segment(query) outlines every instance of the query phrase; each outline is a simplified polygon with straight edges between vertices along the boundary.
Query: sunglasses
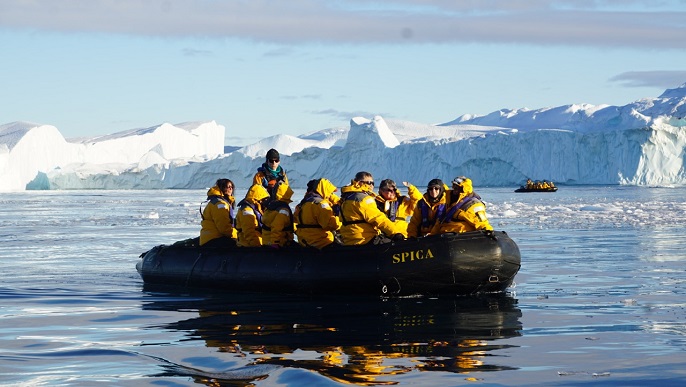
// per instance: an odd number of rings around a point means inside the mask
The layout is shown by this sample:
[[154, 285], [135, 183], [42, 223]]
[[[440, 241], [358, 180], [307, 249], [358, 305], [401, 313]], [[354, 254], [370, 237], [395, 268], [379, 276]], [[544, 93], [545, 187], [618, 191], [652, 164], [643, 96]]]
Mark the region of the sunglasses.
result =
[[281, 161], [278, 159], [271, 159], [270, 158], [269, 163], [278, 163]]
[[427, 188], [427, 191], [440, 191], [440, 187], [433, 186], [435, 187], [431, 187]]
[[374, 183], [375, 185], [374, 181], [360, 181], [361, 183], [366, 184], [372, 187], [374, 187]]

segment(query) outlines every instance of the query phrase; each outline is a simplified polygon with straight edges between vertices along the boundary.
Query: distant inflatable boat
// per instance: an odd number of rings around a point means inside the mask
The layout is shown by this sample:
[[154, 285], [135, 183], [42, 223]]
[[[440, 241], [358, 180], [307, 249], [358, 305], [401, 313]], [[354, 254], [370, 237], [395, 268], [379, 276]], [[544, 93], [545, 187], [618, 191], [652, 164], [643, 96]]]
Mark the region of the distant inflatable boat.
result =
[[528, 188], [521, 186], [513, 192], [519, 192], [517, 193], [526, 192], [555, 192], [559, 189], [557, 187], [547, 188]]
[[323, 251], [298, 246], [280, 249], [265, 247], [224, 249], [187, 246], [180, 244], [157, 246], [142, 254], [136, 268], [146, 284], [159, 284], [180, 287], [216, 289], [237, 291], [303, 294], [360, 294], [385, 296], [436, 295], [442, 294], [461, 295], [502, 292], [511, 285], [521, 265], [520, 251], [515, 242], [503, 231], [491, 232], [476, 231], [460, 234], [450, 233], [371, 246], [337, 246]]

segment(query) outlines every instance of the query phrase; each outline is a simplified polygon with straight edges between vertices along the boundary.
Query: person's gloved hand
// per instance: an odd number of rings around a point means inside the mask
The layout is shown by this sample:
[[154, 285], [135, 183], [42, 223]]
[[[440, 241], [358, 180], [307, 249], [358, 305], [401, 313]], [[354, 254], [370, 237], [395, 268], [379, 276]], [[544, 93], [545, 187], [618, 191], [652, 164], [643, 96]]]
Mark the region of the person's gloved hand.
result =
[[402, 234], [398, 233], [395, 233], [391, 238], [392, 241], [400, 241], [405, 240], [405, 238]]

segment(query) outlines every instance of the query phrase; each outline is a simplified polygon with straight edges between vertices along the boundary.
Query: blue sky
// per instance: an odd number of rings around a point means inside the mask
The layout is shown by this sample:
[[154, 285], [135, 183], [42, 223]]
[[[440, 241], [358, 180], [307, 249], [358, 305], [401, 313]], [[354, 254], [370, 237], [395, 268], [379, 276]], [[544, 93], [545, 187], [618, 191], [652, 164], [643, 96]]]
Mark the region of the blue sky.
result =
[[214, 120], [227, 127], [226, 145], [243, 145], [273, 134], [299, 135], [331, 127], [348, 127], [352, 116], [381, 117], [425, 123], [445, 123], [465, 114], [485, 114], [504, 108], [539, 108], [577, 103], [623, 105], [639, 99], [657, 97], [666, 89], [686, 83], [686, 0], [659, 1], [601, 0], [548, 1], [544, 0], [392, 0], [380, 1], [288, 0], [221, 1], [217, 0], [4, 0], [0, 6], [0, 124], [24, 121], [55, 125], [66, 138], [100, 135], [165, 123]]

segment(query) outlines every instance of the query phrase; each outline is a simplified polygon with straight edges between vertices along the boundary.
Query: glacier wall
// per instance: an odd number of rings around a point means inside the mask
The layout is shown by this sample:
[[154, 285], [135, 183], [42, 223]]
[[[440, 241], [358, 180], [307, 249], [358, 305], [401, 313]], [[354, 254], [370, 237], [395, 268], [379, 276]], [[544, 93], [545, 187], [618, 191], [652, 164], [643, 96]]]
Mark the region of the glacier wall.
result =
[[332, 128], [297, 137], [280, 134], [223, 155], [225, 128], [215, 122], [171, 124], [123, 132], [91, 139], [67, 142], [54, 126], [23, 123], [0, 125], [0, 191], [31, 189], [125, 189], [206, 188], [222, 177], [231, 178], [238, 186], [247, 187], [269, 148], [278, 149], [292, 185], [302, 187], [312, 178], [326, 177], [339, 186], [347, 184], [357, 171], [370, 171], [377, 180], [389, 178], [422, 186], [435, 177], [448, 181], [459, 175], [470, 176], [476, 186], [518, 186], [528, 178], [535, 180], [551, 180], [558, 184], [640, 185], [655, 186], [686, 185], [685, 159], [686, 139], [686, 83], [678, 88], [666, 90], [659, 98], [644, 99], [622, 106], [578, 104], [532, 110], [528, 109], [502, 110], [483, 116], [463, 116], [446, 124], [432, 125], [385, 119], [381, 117], [351, 119], [349, 128]]
[[[304, 187], [309, 178], [327, 177], [339, 186], [347, 184], [357, 171], [366, 170], [372, 173], [376, 179], [391, 178], [397, 181], [409, 181], [416, 185], [424, 185], [433, 178], [440, 178], [447, 182], [457, 175], [469, 175], [477, 186], [517, 186], [528, 178], [552, 180], [558, 184], [642, 185], [659, 186], [686, 184], [686, 173], [684, 169], [684, 150], [686, 146], [686, 133], [683, 129], [669, 126], [585, 133], [568, 130], [541, 129], [524, 132], [502, 129], [479, 137], [472, 137], [456, 141], [439, 140], [405, 143], [393, 142], [391, 131], [381, 118], [366, 122], [359, 120], [352, 122], [347, 143], [342, 147], [323, 148], [311, 147], [289, 155], [282, 153], [282, 166], [288, 170], [289, 179], [294, 186]], [[116, 173], [112, 171], [94, 171], [90, 174], [56, 170], [47, 174], [44, 179], [52, 189], [84, 188], [89, 189], [204, 188], [210, 186], [220, 177], [230, 177], [238, 186], [247, 187], [263, 158], [253, 158], [237, 151], [218, 158], [202, 162], [184, 161], [173, 162], [166, 165], [154, 165], [145, 169], [133, 168]]]
[[611, 184], [652, 185], [680, 185], [686, 183], [686, 175], [683, 168], [686, 134], [683, 129], [671, 128], [639, 128], [639, 129], [584, 133], [566, 130], [500, 131], [493, 134], [451, 142], [432, 141], [421, 143], [402, 144], [392, 149], [383, 147], [381, 141], [375, 141], [374, 130], [361, 134], [367, 141], [358, 141], [354, 147], [347, 146], [339, 151], [334, 150], [324, 161], [317, 172], [323, 176], [330, 176], [335, 182], [347, 182], [357, 170], [369, 170], [378, 179], [389, 177], [397, 181], [406, 180], [418, 185], [424, 185], [433, 178], [449, 180], [458, 175], [470, 176], [477, 186], [517, 186], [528, 178], [551, 180], [559, 184]]

